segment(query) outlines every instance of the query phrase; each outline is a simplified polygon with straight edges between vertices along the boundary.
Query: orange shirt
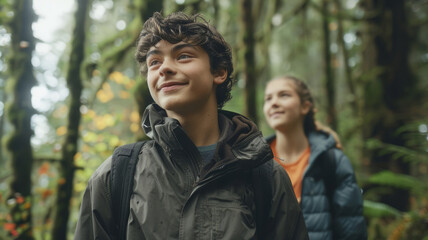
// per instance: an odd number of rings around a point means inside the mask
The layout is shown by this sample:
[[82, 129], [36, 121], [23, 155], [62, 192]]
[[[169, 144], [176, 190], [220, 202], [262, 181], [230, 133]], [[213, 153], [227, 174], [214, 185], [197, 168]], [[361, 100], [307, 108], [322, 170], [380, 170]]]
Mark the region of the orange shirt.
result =
[[292, 183], [295, 194], [298, 201], [300, 203], [301, 198], [302, 186], [302, 181], [304, 172], [306, 169], [309, 163], [310, 151], [310, 147], [308, 146], [307, 148], [298, 159], [298, 160], [293, 163], [289, 164], [284, 163], [282, 160], [280, 160], [277, 154], [276, 149], [276, 139], [274, 139], [270, 144], [274, 157], [274, 158], [280, 165], [284, 167], [284, 168], [288, 174]]

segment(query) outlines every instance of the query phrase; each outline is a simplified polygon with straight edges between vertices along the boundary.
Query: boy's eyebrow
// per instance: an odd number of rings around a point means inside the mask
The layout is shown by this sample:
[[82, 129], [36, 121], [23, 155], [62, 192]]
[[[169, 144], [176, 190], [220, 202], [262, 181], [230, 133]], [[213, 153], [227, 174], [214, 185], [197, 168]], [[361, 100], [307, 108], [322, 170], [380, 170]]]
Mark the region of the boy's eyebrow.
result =
[[179, 44], [173, 47], [172, 52], [174, 52], [180, 50], [180, 49], [188, 47], [195, 48], [195, 45], [194, 45], [187, 43], [181, 43], [183, 44]]
[[[195, 48], [195, 45], [194, 45], [187, 43], [184, 43], [176, 45], [172, 48], [171, 52], [174, 52], [180, 50], [180, 49], [188, 47]], [[151, 55], [159, 54], [163, 53], [160, 50], [156, 49], [152, 50], [150, 50], [146, 55], [146, 59]]]
[[149, 56], [157, 54], [160, 54], [162, 52], [160, 50], [154, 49], [156, 50], [151, 50], [147, 52], [146, 57], [147, 60], [149, 57]]

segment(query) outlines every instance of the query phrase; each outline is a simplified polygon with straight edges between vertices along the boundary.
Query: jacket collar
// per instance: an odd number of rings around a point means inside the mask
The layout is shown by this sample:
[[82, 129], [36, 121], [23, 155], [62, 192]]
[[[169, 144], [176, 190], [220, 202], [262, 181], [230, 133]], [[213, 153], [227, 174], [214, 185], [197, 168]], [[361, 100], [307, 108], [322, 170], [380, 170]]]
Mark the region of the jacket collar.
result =
[[[259, 165], [272, 158], [272, 154], [269, 146], [264, 139], [261, 133], [253, 122], [247, 118], [239, 114], [228, 111], [220, 110], [218, 114], [219, 118], [220, 136], [215, 156], [215, 165], [221, 165], [233, 162], [237, 162], [246, 168], [251, 168]], [[195, 147], [181, 126], [177, 119], [167, 117], [165, 110], [156, 104], [151, 104], [146, 109], [143, 115], [142, 126], [147, 136], [153, 139], [164, 149], [170, 153], [177, 151], [187, 151]]]
[[[309, 165], [312, 165], [316, 158], [323, 153], [323, 152], [335, 147], [336, 143], [336, 142], [333, 136], [323, 131], [313, 131], [309, 133], [308, 138], [309, 143], [311, 151], [309, 162]], [[276, 137], [275, 133], [274, 134], [267, 137], [266, 138], [266, 142], [271, 143]]]

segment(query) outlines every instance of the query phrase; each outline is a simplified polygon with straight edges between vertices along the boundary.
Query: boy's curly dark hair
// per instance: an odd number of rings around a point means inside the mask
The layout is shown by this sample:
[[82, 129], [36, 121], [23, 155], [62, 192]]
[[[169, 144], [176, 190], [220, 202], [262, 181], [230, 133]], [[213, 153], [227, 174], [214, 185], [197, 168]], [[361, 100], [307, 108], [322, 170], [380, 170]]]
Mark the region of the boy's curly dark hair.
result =
[[164, 18], [159, 12], [155, 12], [152, 17], [145, 22], [137, 42], [137, 48], [135, 56], [140, 65], [141, 72], [147, 75], [146, 57], [150, 48], [162, 40], [168, 41], [169, 43], [174, 44], [182, 41], [193, 45], [202, 47], [208, 54], [210, 62], [211, 73], [215, 74], [222, 70], [227, 70], [227, 78], [222, 84], [218, 85], [216, 91], [217, 105], [220, 110], [227, 101], [231, 99], [231, 89], [233, 84], [232, 75], [233, 69], [231, 48], [219, 32], [200, 15], [198, 14], [190, 16], [182, 12], [172, 13]]

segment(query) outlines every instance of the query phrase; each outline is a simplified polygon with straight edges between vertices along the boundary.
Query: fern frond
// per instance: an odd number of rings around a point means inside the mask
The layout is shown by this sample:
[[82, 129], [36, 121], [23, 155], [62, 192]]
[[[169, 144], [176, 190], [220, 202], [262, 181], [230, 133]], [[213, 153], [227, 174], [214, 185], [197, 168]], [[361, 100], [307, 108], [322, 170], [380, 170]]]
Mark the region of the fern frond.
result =
[[402, 213], [398, 210], [388, 205], [383, 203], [366, 200], [364, 200], [363, 205], [364, 216], [371, 218], [374, 217], [380, 218], [381, 217], [398, 217], [402, 215]]
[[367, 180], [367, 183], [372, 184], [376, 184], [384, 186], [388, 186], [406, 190], [417, 191], [421, 191], [425, 186], [422, 182], [416, 178], [413, 177], [405, 174], [401, 174], [395, 173], [391, 171], [386, 170], [381, 172], [380, 172], [373, 175]]

